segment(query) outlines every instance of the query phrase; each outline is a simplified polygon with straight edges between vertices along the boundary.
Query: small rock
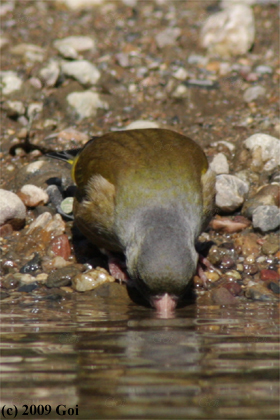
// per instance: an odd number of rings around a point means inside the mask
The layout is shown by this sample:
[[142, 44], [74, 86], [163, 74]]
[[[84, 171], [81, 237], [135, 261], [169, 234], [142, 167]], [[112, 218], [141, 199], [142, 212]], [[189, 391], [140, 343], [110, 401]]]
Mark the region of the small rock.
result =
[[4, 277], [3, 284], [2, 283], [3, 288], [8, 289], [14, 289], [18, 287], [20, 283], [18, 279], [14, 278], [13, 274], [11, 273]]
[[262, 97], [264, 97], [266, 93], [266, 89], [264, 87], [260, 86], [254, 86], [246, 89], [245, 93], [244, 91], [243, 99], [248, 103], [254, 101], [259, 98]]
[[82, 119], [96, 116], [98, 108], [104, 109], [108, 109], [108, 104], [100, 99], [99, 94], [88, 90], [81, 92], [73, 92], [67, 96], [67, 101], [74, 109], [78, 115], [80, 119]]
[[201, 44], [203, 47], [207, 48], [209, 53], [217, 54], [223, 56], [232, 56], [244, 54], [250, 49], [253, 44], [255, 36], [255, 29], [254, 16], [251, 8], [243, 4], [236, 4], [222, 11], [212, 15], [207, 19], [202, 28], [200, 36]]
[[31, 274], [41, 268], [41, 258], [39, 254], [37, 253], [35, 253], [34, 257], [20, 268], [20, 273], [27, 274]]
[[30, 225], [27, 231], [28, 236], [29, 235], [35, 232], [36, 230], [41, 229], [45, 230], [47, 232], [56, 234], [56, 236], [63, 234], [65, 230], [65, 222], [64, 222], [59, 214], [57, 214], [54, 216], [47, 212], [45, 212], [37, 217]]
[[42, 68], [39, 73], [41, 78], [42, 78], [46, 86], [51, 87], [55, 86], [56, 83], [58, 79], [60, 73], [60, 69], [59, 65], [56, 61], [52, 60], [50, 60], [46, 67]]
[[237, 218], [230, 219], [225, 217], [217, 216], [215, 218], [211, 220], [210, 225], [211, 228], [217, 231], [220, 231], [226, 233], [232, 233], [241, 231], [248, 227], [250, 225], [250, 221], [244, 217], [241, 216], [236, 219]]
[[56, 40], [55, 40], [53, 44], [56, 49], [60, 52], [60, 54], [66, 58], [69, 58], [74, 59], [78, 58], [78, 52], [86, 51], [87, 50], [91, 50], [95, 48], [95, 43], [93, 39], [87, 36], [70, 36], [62, 39]]
[[118, 63], [121, 67], [126, 68], [130, 66], [129, 54], [125, 53], [117, 53], [115, 56]]
[[13, 228], [11, 224], [9, 223], [7, 223], [1, 226], [0, 227], [0, 237], [6, 237], [12, 234], [13, 230]]
[[275, 205], [279, 207], [280, 203], [280, 189], [279, 184], [269, 184], [271, 185], [266, 185], [260, 188], [255, 195], [250, 198], [246, 199], [242, 208], [242, 213], [248, 217], [252, 218], [253, 213], [256, 208], [263, 205], [268, 206], [275, 206]]
[[280, 288], [279, 284], [280, 283], [270, 282], [268, 286], [271, 291], [272, 289], [272, 292], [276, 294], [280, 294]]
[[259, 270], [259, 269], [257, 264], [250, 264], [244, 263], [244, 272], [249, 275], [253, 275], [257, 273]]
[[226, 156], [222, 153], [218, 153], [213, 159], [210, 165], [211, 169], [217, 174], [228, 174], [229, 172], [229, 165]]
[[230, 281], [232, 282], [229, 282], [222, 286], [224, 287], [234, 296], [236, 296], [241, 295], [242, 291], [242, 289], [240, 285], [236, 282], [234, 281]]
[[100, 4], [104, 2], [104, 0], [56, 0], [56, 2], [61, 3], [65, 3], [70, 9], [75, 10], [80, 9], [84, 9]]
[[179, 84], [173, 93], [172, 92], [172, 97], [179, 99], [182, 98], [187, 98], [189, 95], [189, 90], [185, 85], [181, 84], [180, 85]]
[[62, 211], [67, 214], [71, 214], [73, 211], [74, 197], [68, 197], [63, 200], [62, 201], [60, 205]]
[[264, 269], [260, 271], [260, 276], [261, 280], [268, 282], [271, 281], [276, 281], [276, 282], [280, 280], [280, 276], [277, 272], [277, 271], [266, 269]]
[[24, 204], [20, 198], [15, 194], [13, 192], [2, 189], [0, 189], [0, 226], [9, 223], [15, 229], [20, 229], [24, 225], [26, 216], [26, 208]]
[[22, 101], [13, 101], [9, 100], [5, 102], [5, 108], [7, 108], [7, 115], [10, 117], [15, 118], [21, 115], [24, 115], [25, 111], [25, 107]]
[[246, 139], [244, 143], [246, 148], [254, 152], [258, 147], [261, 151], [261, 157], [264, 164], [265, 162], [264, 170], [271, 170], [277, 167], [277, 165], [280, 165], [280, 140], [272, 136], [262, 133], [258, 133], [253, 135]]
[[222, 174], [217, 176], [216, 181], [216, 189], [217, 193], [216, 198], [216, 205], [222, 210], [226, 212], [231, 212], [237, 209], [243, 204], [245, 196], [249, 189], [249, 185], [245, 182], [233, 175]]
[[34, 103], [29, 104], [27, 111], [27, 116], [30, 118], [38, 114], [43, 111], [43, 103], [38, 102], [34, 102]]
[[188, 63], [191, 64], [197, 64], [202, 66], [206, 66], [208, 62], [208, 57], [207, 57], [200, 55], [195, 54], [191, 54], [188, 58]]
[[0, 6], [0, 16], [2, 17], [6, 15], [8, 13], [13, 11], [15, 6], [15, 3], [11, 1], [7, 1], [9, 2], [1, 3]]
[[41, 79], [39, 79], [35, 77], [32, 77], [28, 79], [28, 83], [33, 87], [38, 90], [42, 89], [42, 84], [40, 80]]
[[66, 144], [70, 142], [76, 143], [80, 143], [83, 145], [90, 139], [89, 135], [83, 132], [77, 130], [71, 127], [69, 127], [59, 132], [57, 136], [57, 140], [60, 144], [62, 142]]
[[262, 246], [262, 253], [266, 255], [272, 255], [276, 253], [280, 248], [280, 240], [279, 235], [275, 234], [277, 235], [270, 234], [266, 239]]
[[280, 209], [276, 206], [258, 206], [253, 212], [252, 219], [253, 225], [255, 228], [259, 228], [262, 232], [267, 232], [275, 229], [279, 227], [280, 225]]
[[37, 45], [25, 43], [21, 43], [12, 48], [11, 51], [12, 54], [24, 56], [25, 60], [27, 61], [34, 62], [38, 61], [41, 62], [44, 60], [45, 50]]
[[212, 290], [211, 294], [212, 302], [213, 300], [214, 304], [221, 305], [227, 305], [236, 304], [237, 302], [236, 298], [233, 295], [228, 289], [224, 287], [222, 287]]
[[16, 72], [10, 71], [0, 71], [0, 76], [1, 82], [2, 92], [4, 95], [8, 95], [16, 91], [21, 89], [22, 85], [22, 80], [17, 76]]
[[51, 252], [51, 255], [63, 257], [64, 260], [68, 260], [71, 254], [71, 249], [68, 237], [65, 233], [54, 238], [53, 238], [50, 244], [49, 250], [48, 253], [49, 255]]
[[37, 282], [31, 282], [33, 283], [25, 284], [23, 285], [18, 288], [17, 291], [20, 292], [30, 293], [31, 292], [37, 288], [38, 288], [38, 286]]
[[269, 301], [273, 301], [277, 300], [273, 293], [266, 288], [263, 284], [259, 283], [249, 282], [247, 286], [246, 285], [245, 296], [249, 299], [251, 299], [255, 301], [265, 301], [263, 302]]
[[178, 80], [184, 80], [188, 77], [188, 73], [187, 70], [181, 67], [179, 67], [175, 73], [174, 72], [173, 77], [177, 79]]
[[[254, 256], [259, 256], [260, 254], [260, 246], [258, 243], [259, 237], [254, 233], [247, 233], [245, 234], [240, 236], [235, 239], [235, 245], [236, 251], [246, 257], [251, 255]], [[254, 261], [250, 260], [249, 263]]]
[[138, 120], [131, 122], [127, 127], [126, 125], [125, 130], [141, 129], [150, 128], [159, 128], [159, 126], [156, 122], [145, 120]]
[[0, 51], [9, 43], [9, 39], [4, 37], [0, 35]]
[[36, 280], [36, 278], [30, 274], [25, 274], [17, 273], [13, 275], [15, 276], [14, 277], [22, 283], [27, 284], [31, 284], [35, 282]]
[[61, 65], [61, 69], [63, 73], [67, 76], [71, 76], [82, 84], [85, 85], [92, 85], [96, 84], [99, 79], [101, 75], [97, 67], [92, 64], [86, 60], [76, 60], [78, 61], [65, 62]]
[[70, 266], [69, 264], [69, 266], [61, 268], [49, 274], [49, 275], [46, 282], [46, 286], [50, 288], [56, 287], [60, 287], [70, 285], [74, 278], [75, 277], [80, 273], [80, 269], [77, 267], [72, 265]]
[[159, 48], [163, 48], [166, 46], [174, 46], [176, 43], [176, 41], [180, 35], [181, 34], [181, 30], [177, 27], [173, 27], [171, 28], [167, 28], [157, 34], [155, 38], [157, 45]]
[[92, 290], [100, 286], [105, 283], [111, 282], [115, 282], [115, 280], [105, 269], [98, 267], [96, 269], [87, 271], [87, 272], [79, 274], [73, 279], [72, 287], [76, 290], [80, 292]]
[[70, 265], [73, 263], [66, 261], [63, 257], [59, 256], [57, 256], [49, 260], [44, 260], [42, 263], [42, 269], [47, 272], [51, 271], [54, 269], [59, 269]]
[[45, 204], [49, 201], [49, 197], [48, 195], [43, 189], [31, 184], [27, 184], [22, 187], [18, 193], [18, 195], [23, 202], [27, 207], [35, 207], [39, 205]]
[[272, 72], [272, 68], [269, 66], [264, 65], [260, 65], [256, 67], [256, 70], [255, 68], [256, 73], [263, 74], [271, 74]]

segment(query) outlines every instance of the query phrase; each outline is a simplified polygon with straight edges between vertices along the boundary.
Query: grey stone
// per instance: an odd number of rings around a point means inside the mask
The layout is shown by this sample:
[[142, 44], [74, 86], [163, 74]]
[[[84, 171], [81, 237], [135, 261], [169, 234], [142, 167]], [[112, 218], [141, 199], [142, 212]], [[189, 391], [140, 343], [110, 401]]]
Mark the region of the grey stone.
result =
[[213, 159], [210, 165], [211, 169], [217, 174], [228, 174], [229, 172], [229, 165], [226, 156], [222, 153], [218, 153]]
[[42, 62], [44, 59], [45, 52], [46, 50], [35, 44], [21, 43], [12, 48], [11, 51], [12, 54], [24, 56], [25, 60], [28, 61], [33, 62], [37, 61]]
[[63, 62], [61, 66], [61, 70], [65, 75], [70, 76], [74, 78], [82, 84], [84, 85], [89, 84], [96, 84], [100, 77], [100, 73], [96, 66], [95, 66], [86, 60], [76, 60], [78, 61], [67, 62]]
[[256, 133], [244, 141], [245, 147], [249, 149], [253, 154], [257, 148], [261, 148], [261, 158], [264, 164], [263, 170], [270, 170], [276, 168], [280, 163], [280, 141], [278, 138], [262, 133]]
[[166, 46], [171, 46], [176, 44], [176, 41], [179, 36], [180, 36], [181, 32], [181, 30], [177, 27], [173, 27], [175, 28], [167, 28], [157, 34], [155, 38], [157, 45], [159, 48], [163, 48]]
[[248, 103], [253, 101], [261, 97], [264, 97], [266, 93], [266, 89], [264, 87], [260, 86], [254, 86], [246, 89], [245, 93], [244, 91], [243, 99]]
[[125, 130], [141, 129], [154, 128], [159, 128], [159, 126], [156, 122], [144, 120], [138, 120], [131, 122], [127, 127], [126, 125]]
[[10, 71], [0, 71], [0, 80], [1, 78], [2, 91], [4, 95], [8, 95], [14, 92], [15, 91], [20, 90], [22, 86], [22, 80], [17, 76], [16, 72]]
[[91, 37], [85, 36], [71, 36], [64, 38], [55, 40], [53, 44], [56, 49], [60, 52], [60, 54], [66, 58], [70, 58], [74, 59], [78, 58], [78, 52], [86, 51], [87, 50], [91, 50], [95, 48], [95, 42]]
[[9, 117], [17, 117], [24, 114], [25, 112], [25, 108], [24, 104], [20, 101], [11, 101], [9, 100], [5, 102], [5, 108], [7, 108], [7, 113]]
[[217, 176], [216, 181], [216, 192], [217, 190], [216, 199], [216, 205], [222, 210], [226, 212], [231, 212], [237, 209], [243, 204], [245, 196], [249, 190], [249, 186], [246, 182], [233, 175], [223, 174]]
[[56, 83], [60, 73], [60, 68], [58, 62], [51, 60], [47, 65], [47, 66], [41, 69], [39, 73], [41, 78], [42, 78], [45, 83], [45, 85], [49, 87], [53, 87]]
[[254, 228], [258, 228], [263, 232], [267, 232], [275, 229], [279, 227], [280, 225], [280, 209], [276, 206], [259, 206], [254, 210], [252, 218]]
[[91, 117], [95, 116], [98, 108], [108, 109], [108, 104], [104, 101], [101, 100], [98, 93], [88, 90], [81, 92], [73, 92], [66, 97], [67, 101], [74, 109], [79, 116], [80, 119]]
[[251, 8], [244, 4], [231, 5], [231, 6], [220, 12], [211, 15], [204, 23], [200, 34], [200, 41], [202, 46], [208, 49], [209, 53], [217, 54], [223, 56], [232, 56], [244, 54], [250, 49], [253, 44], [255, 36], [255, 27], [254, 16]]
[[14, 193], [8, 190], [0, 189], [0, 226], [6, 223], [10, 223], [16, 228], [20, 227], [24, 223], [26, 216], [26, 208], [21, 199]]
[[258, 66], [257, 66], [255, 70], [257, 72], [255, 73], [264, 74], [271, 74], [272, 72], [272, 68], [270, 66], [264, 65], [260, 65]]

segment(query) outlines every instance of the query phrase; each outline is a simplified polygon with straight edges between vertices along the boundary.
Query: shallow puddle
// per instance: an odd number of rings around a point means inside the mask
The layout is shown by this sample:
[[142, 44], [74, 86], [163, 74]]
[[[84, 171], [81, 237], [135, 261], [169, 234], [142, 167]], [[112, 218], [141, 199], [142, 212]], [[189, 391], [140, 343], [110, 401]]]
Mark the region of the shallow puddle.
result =
[[16, 406], [19, 411], [16, 418], [73, 418], [86, 419], [105, 418], [131, 418], [234, 419], [267, 419], [278, 418], [279, 329], [277, 303], [240, 302], [238, 306], [224, 307], [204, 305], [199, 298], [194, 304], [178, 310], [175, 318], [167, 320], [156, 318], [153, 311], [130, 302], [126, 295], [121, 293], [114, 298], [91, 292], [83, 294], [72, 293], [69, 299], [54, 301], [27, 298], [26, 302], [2, 301], [2, 331], [1, 346], [2, 350], [1, 399], [5, 409]]

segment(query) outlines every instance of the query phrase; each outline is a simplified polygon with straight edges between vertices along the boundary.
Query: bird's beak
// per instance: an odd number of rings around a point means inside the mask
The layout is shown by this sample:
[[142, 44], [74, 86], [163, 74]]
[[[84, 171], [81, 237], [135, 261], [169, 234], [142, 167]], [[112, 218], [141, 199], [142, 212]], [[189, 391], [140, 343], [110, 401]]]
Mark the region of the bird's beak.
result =
[[164, 295], [158, 296], [151, 296], [150, 301], [151, 305], [155, 308], [157, 312], [157, 316], [160, 318], [173, 318], [174, 316], [174, 311], [177, 305], [177, 298], [165, 293]]

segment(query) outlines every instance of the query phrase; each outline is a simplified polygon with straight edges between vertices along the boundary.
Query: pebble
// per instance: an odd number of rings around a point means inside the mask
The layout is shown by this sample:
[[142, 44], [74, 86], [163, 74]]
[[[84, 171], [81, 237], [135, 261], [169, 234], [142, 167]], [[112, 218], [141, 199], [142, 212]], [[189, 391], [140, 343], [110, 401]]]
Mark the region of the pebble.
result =
[[249, 185], [244, 181], [233, 175], [223, 174], [217, 176], [216, 181], [216, 192], [217, 190], [216, 199], [216, 205], [222, 210], [226, 212], [232, 212], [237, 209], [243, 204], [245, 196], [249, 189]]
[[188, 77], [188, 73], [187, 70], [181, 67], [179, 67], [173, 75], [173, 77], [177, 79], [178, 80], [184, 80]]
[[42, 89], [42, 84], [39, 78], [35, 77], [31, 77], [28, 79], [28, 83], [33, 87], [39, 90], [40, 89]]
[[280, 163], [280, 141], [279, 139], [264, 133], [258, 133], [251, 136], [244, 141], [244, 146], [252, 152], [258, 149], [261, 151], [261, 158], [264, 164], [263, 170], [271, 170], [277, 167]]
[[30, 274], [15, 273], [14, 275], [15, 279], [20, 281], [22, 283], [27, 284], [34, 283], [36, 281], [36, 277], [35, 277]]
[[211, 228], [217, 231], [227, 233], [232, 233], [241, 231], [248, 227], [250, 225], [250, 221], [244, 217], [240, 216], [238, 216], [232, 219], [227, 218], [225, 217], [217, 216], [211, 220], [210, 225]]
[[56, 2], [61, 3], [65, 3], [70, 9], [75, 10], [80, 9], [87, 8], [100, 4], [104, 2], [104, 0], [56, 0]]
[[22, 266], [19, 272], [25, 274], [30, 274], [36, 271], [41, 268], [41, 258], [40, 254], [36, 253], [35, 253], [32, 259]]
[[65, 267], [72, 264], [71, 263], [71, 262], [66, 261], [63, 257], [59, 256], [56, 256], [56, 257], [42, 261], [42, 267], [44, 271], [48, 272], [54, 270], [52, 269], [57, 269]]
[[272, 255], [278, 252], [280, 248], [280, 241], [279, 236], [277, 233], [276, 235], [270, 234], [266, 239], [261, 248], [263, 254], [268, 255]]
[[57, 136], [57, 140], [60, 144], [62, 141], [66, 145], [70, 142], [77, 143], [81, 143], [83, 146], [90, 138], [90, 136], [86, 133], [77, 130], [71, 127], [69, 127], [59, 132]]
[[23, 285], [18, 288], [17, 291], [20, 292], [30, 293], [37, 288], [38, 288], [38, 285], [36, 281], [31, 283], [25, 284]]
[[1, 226], [0, 227], [0, 235], [1, 239], [2, 237], [6, 237], [12, 234], [13, 230], [13, 228], [11, 224], [9, 223], [7, 223]]
[[189, 64], [197, 64], [203, 66], [203, 67], [207, 65], [208, 61], [208, 57], [196, 54], [191, 54], [188, 58], [188, 60], [187, 60]]
[[0, 77], [2, 86], [2, 92], [4, 95], [8, 95], [16, 91], [21, 89], [23, 81], [17, 76], [16, 72], [10, 71], [0, 71]]
[[2, 50], [8, 43], [9, 45], [9, 39], [4, 37], [0, 35], [0, 50]]
[[244, 54], [250, 49], [254, 42], [255, 34], [255, 27], [254, 16], [251, 8], [243, 4], [236, 4], [222, 11], [209, 16], [207, 20], [204, 23], [200, 35], [200, 39], [201, 45], [205, 48], [207, 48], [209, 53], [224, 56], [232, 56]]
[[98, 93], [88, 90], [81, 92], [73, 92], [68, 95], [66, 99], [68, 103], [75, 111], [78, 115], [80, 120], [91, 117], [96, 117], [98, 107], [99, 108], [108, 110], [108, 106], [107, 102], [101, 100], [100, 96]]
[[176, 45], [176, 42], [179, 37], [181, 33], [181, 32], [180, 28], [176, 27], [169, 27], [158, 33], [155, 38], [157, 46], [160, 48], [163, 48], [167, 46], [172, 46]]
[[29, 235], [33, 233], [37, 230], [37, 231], [41, 229], [45, 230], [47, 232], [55, 232], [57, 236], [58, 235], [63, 234], [65, 230], [65, 222], [64, 222], [59, 214], [52, 216], [49, 212], [45, 212], [37, 217], [30, 225], [27, 231], [28, 236]]
[[41, 78], [44, 82], [47, 87], [54, 87], [58, 79], [60, 72], [60, 68], [58, 62], [53, 60], [50, 60], [48, 64], [40, 70], [39, 74]]
[[27, 207], [35, 207], [39, 205], [45, 204], [49, 201], [49, 197], [46, 191], [43, 190], [43, 189], [31, 184], [25, 184], [20, 190], [17, 195], [18, 195], [23, 202]]
[[280, 283], [270, 282], [268, 286], [271, 291], [272, 289], [272, 292], [276, 294], [280, 294], [280, 288], [279, 284]]
[[252, 102], [259, 98], [264, 97], [266, 93], [266, 89], [264, 87], [260, 86], [254, 86], [246, 89], [243, 95], [243, 98], [246, 103]]
[[271, 74], [273, 72], [271, 67], [269, 66], [264, 65], [260, 65], [258, 66], [257, 66], [255, 70], [257, 72], [255, 73], [264, 74]]
[[189, 96], [189, 90], [185, 85], [181, 84], [179, 85], [178, 85], [172, 94], [172, 97], [180, 99], [181, 98], [185, 98]]
[[269, 184], [265, 185], [258, 190], [255, 195], [245, 200], [244, 204], [242, 208], [242, 213], [247, 217], [252, 218], [253, 213], [256, 208], [262, 205], [271, 206], [275, 205], [279, 206], [280, 202], [280, 188], [279, 184]]
[[8, 289], [12, 289], [17, 288], [20, 284], [19, 280], [15, 278], [13, 274], [11, 273], [7, 275], [4, 278], [2, 285], [3, 288]]
[[109, 274], [105, 269], [98, 267], [96, 269], [87, 271], [88, 272], [78, 274], [73, 280], [72, 285], [73, 288], [77, 291], [82, 292], [92, 290], [104, 284], [105, 283], [111, 282], [115, 282], [115, 278], [110, 275]]
[[63, 258], [64, 260], [68, 260], [71, 254], [71, 248], [68, 237], [65, 233], [61, 235], [55, 236], [51, 241], [48, 251], [48, 254], [52, 256], [59, 256]]
[[205, 276], [206, 274], [207, 279], [211, 281], [212, 282], [216, 282], [220, 277], [218, 273], [214, 271], [204, 271]]
[[83, 85], [92, 85], [96, 84], [99, 79], [101, 75], [99, 71], [95, 65], [86, 60], [75, 60], [77, 61], [67, 62], [66, 61], [62, 63], [61, 68], [62, 72], [67, 76], [73, 77], [75, 79]]
[[50, 288], [70, 285], [75, 276], [77, 276], [79, 272], [80, 274], [80, 270], [78, 267], [71, 265], [64, 267], [50, 273], [48, 277], [46, 282], [46, 286]]
[[218, 153], [213, 159], [210, 165], [210, 168], [217, 174], [228, 174], [229, 172], [229, 165], [226, 156], [222, 153]]
[[17, 45], [11, 49], [11, 53], [16, 55], [20, 55], [24, 56], [25, 61], [32, 62], [43, 62], [45, 53], [45, 49], [42, 48], [34, 44], [22, 43]]
[[64, 38], [55, 40], [53, 44], [56, 49], [60, 52], [60, 54], [66, 58], [69, 58], [74, 59], [78, 58], [78, 52], [86, 51], [89, 50], [93, 50], [95, 47], [95, 42], [91, 37], [85, 36], [71, 36]]
[[8, 13], [13, 11], [15, 6], [15, 3], [10, 1], [9, 2], [3, 3], [0, 4], [0, 16], [2, 17], [6, 15]]
[[258, 206], [253, 212], [252, 217], [252, 221], [254, 228], [258, 228], [263, 232], [268, 232], [272, 230], [274, 230], [280, 226], [280, 209], [276, 206]]
[[14, 193], [8, 190], [0, 189], [0, 226], [8, 223], [15, 229], [20, 229], [24, 225], [26, 216], [26, 208], [24, 204], [20, 198]]
[[[260, 255], [260, 246], [258, 243], [259, 237], [254, 233], [249, 232], [251, 233], [246, 233], [246, 235], [240, 235], [240, 236], [236, 238], [234, 242], [236, 251], [246, 257], [251, 255], [255, 257]], [[246, 260], [248, 261], [246, 262], [253, 262], [251, 258], [250, 261]]]
[[5, 107], [7, 110], [7, 115], [10, 117], [15, 118], [21, 115], [24, 115], [25, 111], [25, 107], [22, 101], [13, 101], [9, 100], [5, 102]]
[[277, 271], [266, 269], [264, 269], [260, 271], [260, 276], [261, 280], [266, 281], [276, 281], [280, 280], [280, 276], [277, 272]]
[[145, 120], [137, 120], [130, 123], [130, 124], [125, 127], [125, 130], [141, 129], [150, 128], [160, 128], [158, 124], [156, 122]]
[[238, 303], [236, 298], [228, 289], [224, 287], [220, 287], [211, 291], [211, 297], [214, 304], [221, 305], [229, 305]]
[[68, 214], [71, 214], [73, 211], [74, 197], [66, 197], [60, 204], [61, 209], [64, 213]]
[[267, 289], [267, 287], [260, 283], [249, 282], [245, 290], [245, 297], [246, 297], [255, 301], [275, 301], [276, 299], [272, 292], [271, 291]]
[[43, 103], [39, 102], [36, 102], [29, 104], [27, 110], [27, 116], [30, 118], [35, 115], [38, 114], [43, 111]]
[[242, 288], [238, 283], [234, 281], [231, 281], [223, 285], [233, 296], [237, 296], [242, 294]]

